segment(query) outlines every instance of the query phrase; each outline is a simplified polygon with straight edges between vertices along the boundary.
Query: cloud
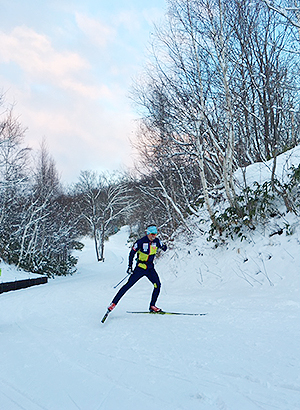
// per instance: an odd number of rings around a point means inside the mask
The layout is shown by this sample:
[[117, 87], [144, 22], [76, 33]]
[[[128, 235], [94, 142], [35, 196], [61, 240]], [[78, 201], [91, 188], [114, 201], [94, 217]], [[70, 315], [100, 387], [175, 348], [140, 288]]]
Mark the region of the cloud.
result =
[[107, 169], [118, 169], [122, 164], [130, 166], [132, 162], [129, 138], [133, 133], [134, 125], [133, 117], [128, 108], [116, 115], [114, 111], [109, 111], [91, 103], [81, 104], [77, 101], [73, 101], [61, 111], [59, 107], [55, 108], [40, 107], [40, 109], [35, 109], [22, 103], [22, 118], [26, 118], [26, 124], [28, 128], [26, 140], [32, 148], [38, 149], [43, 136], [47, 142], [49, 151], [54, 158], [58, 169], [62, 176], [64, 181], [73, 182], [78, 177], [81, 170], [92, 169], [103, 171]]
[[141, 19], [139, 13], [136, 11], [130, 11], [125, 10], [127, 11], [122, 11], [116, 16], [116, 20], [117, 24], [122, 25], [130, 32], [139, 32], [141, 28]]
[[93, 95], [94, 91], [89, 87], [75, 80], [76, 76], [79, 73], [90, 68], [88, 61], [82, 58], [79, 54], [68, 51], [60, 52], [54, 49], [49, 39], [44, 35], [40, 34], [25, 26], [20, 26], [13, 29], [10, 34], [6, 34], [0, 31], [0, 62], [17, 64], [28, 78], [28, 82], [29, 80], [50, 82], [56, 86], [66, 89], [74, 90], [81, 93]]
[[[50, 17], [44, 25], [34, 13], [20, 14], [20, 18], [15, 19], [15, 8], [9, 25], [2, 25], [0, 32], [0, 85], [8, 91], [7, 98], [16, 102], [15, 111], [26, 129], [26, 143], [35, 150], [39, 148], [41, 140], [45, 138], [50, 151], [64, 180], [73, 181], [82, 169], [110, 170], [119, 168], [121, 164], [132, 165], [131, 147], [129, 141], [134, 135], [136, 126], [134, 120], [135, 115], [127, 96], [133, 75], [139, 69], [144, 58], [143, 52], [148, 36], [148, 25], [152, 12], [147, 12], [147, 7], [140, 10], [132, 7], [133, 0], [118, 6], [108, 2], [95, 1], [97, 8], [92, 8], [90, 2], [81, 2], [77, 0], [66, 6], [66, 2], [57, 2], [63, 10], [53, 14], [54, 7], [43, 8], [47, 2], [41, 2], [39, 13]], [[77, 2], [79, 7], [73, 6]]]
[[[3, 72], [5, 66], [6, 77], [0, 76], [1, 83], [9, 90], [9, 95], [13, 95], [17, 104], [14, 112], [21, 117], [22, 124], [27, 128], [26, 141], [34, 149], [38, 149], [41, 141], [44, 137], [64, 180], [74, 179], [74, 175], [78, 175], [81, 169], [98, 169], [117, 168], [123, 162], [128, 163], [130, 148], [128, 137], [132, 129], [132, 117], [127, 99], [125, 95], [126, 91], [122, 84], [115, 82], [104, 83], [101, 78], [93, 76], [93, 70], [87, 58], [82, 58], [82, 54], [55, 49], [48, 36], [39, 33], [30, 28], [23, 26], [19, 26], [7, 33], [0, 32], [0, 63]], [[99, 32], [99, 26], [93, 25], [94, 33]], [[17, 65], [18, 71], [13, 70]], [[10, 68], [11, 74], [7, 73]]]
[[103, 48], [105, 47], [116, 38], [116, 31], [112, 27], [105, 24], [99, 20], [87, 16], [83, 14], [77, 12], [75, 15], [76, 21], [79, 28], [87, 37], [91, 43]]

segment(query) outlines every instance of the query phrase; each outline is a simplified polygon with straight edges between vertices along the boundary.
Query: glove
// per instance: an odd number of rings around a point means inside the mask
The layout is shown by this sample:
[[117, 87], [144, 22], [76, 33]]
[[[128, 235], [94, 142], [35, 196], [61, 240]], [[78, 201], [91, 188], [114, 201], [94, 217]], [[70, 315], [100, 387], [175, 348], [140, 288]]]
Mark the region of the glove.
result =
[[131, 275], [133, 272], [132, 267], [129, 266], [127, 270], [127, 274]]
[[162, 250], [165, 251], [167, 250], [167, 245], [165, 244], [162, 245]]

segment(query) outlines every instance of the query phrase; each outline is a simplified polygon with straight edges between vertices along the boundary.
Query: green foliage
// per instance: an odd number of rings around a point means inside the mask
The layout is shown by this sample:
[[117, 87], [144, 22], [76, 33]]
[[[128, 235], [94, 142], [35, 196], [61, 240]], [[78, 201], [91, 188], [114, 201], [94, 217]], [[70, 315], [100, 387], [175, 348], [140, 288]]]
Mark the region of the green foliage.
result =
[[285, 231], [287, 236], [293, 235], [294, 232], [293, 229], [289, 223], [285, 223]]
[[233, 240], [236, 236], [242, 240], [246, 238], [246, 228], [251, 229], [255, 229], [255, 222], [264, 220], [272, 214], [277, 213], [273, 205], [274, 197], [271, 187], [271, 183], [269, 181], [261, 185], [256, 182], [253, 184], [253, 188], [247, 187], [243, 189], [242, 194], [236, 198], [236, 206], [227, 208], [220, 214], [216, 213], [215, 218], [217, 226], [212, 224], [209, 233], [210, 235], [208, 239], [214, 241], [214, 235], [218, 232], [225, 235], [226, 238], [230, 237]]
[[78, 259], [71, 254], [71, 250], [82, 250], [84, 246], [81, 242], [73, 241], [72, 249], [68, 249], [63, 252], [59, 249], [55, 252], [51, 252], [50, 254], [46, 255], [40, 252], [30, 253], [24, 257], [19, 262], [20, 244], [16, 241], [10, 243], [5, 252], [2, 252], [2, 257], [5, 262], [18, 266], [19, 268], [29, 272], [46, 275], [49, 277], [73, 274], [76, 270]]
[[80, 251], [84, 248], [84, 244], [78, 241], [73, 241], [73, 249], [76, 250], [80, 250]]
[[297, 168], [294, 166], [291, 167], [291, 177], [290, 177], [292, 185], [293, 186], [299, 183], [300, 183], [300, 163]]
[[[300, 165], [296, 168], [292, 166], [289, 180], [285, 185], [276, 180], [272, 183], [271, 181], [266, 181], [261, 186], [258, 182], [254, 182], [253, 187], [246, 187], [239, 196], [236, 197], [236, 206], [227, 208], [221, 213], [216, 212], [214, 216], [216, 223], [211, 225], [209, 233], [208, 240], [218, 244], [225, 242], [225, 238], [232, 238], [230, 239], [240, 238], [241, 241], [246, 238], [250, 230], [254, 230], [258, 224], [264, 223], [279, 213], [278, 210], [283, 201], [283, 196], [287, 192], [291, 194], [291, 200], [293, 200], [292, 193], [299, 184], [300, 178]], [[286, 234], [291, 234], [291, 230], [286, 227]], [[282, 196], [278, 195], [280, 189], [282, 192]]]
[[20, 265], [20, 268], [33, 273], [43, 274], [49, 276], [47, 277], [52, 277], [56, 275], [60, 276], [72, 274], [76, 271], [76, 266], [78, 259], [71, 255], [68, 255], [65, 259], [47, 257], [41, 254], [36, 254], [33, 259], [28, 258], [24, 259]]

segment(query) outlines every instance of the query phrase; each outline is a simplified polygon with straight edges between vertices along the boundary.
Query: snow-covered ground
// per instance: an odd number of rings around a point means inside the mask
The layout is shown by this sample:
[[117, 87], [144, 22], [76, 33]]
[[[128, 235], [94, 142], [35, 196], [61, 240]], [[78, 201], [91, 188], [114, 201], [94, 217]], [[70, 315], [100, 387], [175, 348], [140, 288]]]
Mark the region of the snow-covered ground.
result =
[[[199, 221], [190, 221], [194, 234], [189, 236], [187, 245], [185, 233], [179, 234], [156, 264], [162, 283], [162, 290], [157, 304], [165, 310], [202, 313], [207, 316], [168, 316], [127, 314], [126, 310], [147, 310], [153, 286], [144, 278], [126, 294], [104, 324], [100, 321], [116, 291], [113, 287], [125, 276], [129, 249], [127, 242], [128, 232], [126, 226], [106, 244], [105, 263], [96, 263], [92, 240], [85, 239], [85, 249], [79, 253], [78, 273], [72, 276], [50, 279], [49, 283], [0, 295], [0, 410], [216, 410], [300, 410], [300, 251], [300, 234], [299, 219], [287, 213], [283, 218], [274, 218], [269, 226], [253, 231], [248, 240], [229, 243], [215, 250], [198, 231]], [[18, 279], [20, 273], [12, 270], [9, 274], [6, 266], [2, 264], [2, 277]], [[286, 224], [290, 227], [280, 235], [268, 235]], [[250, 169], [246, 176], [254, 180], [259, 164]]]
[[164, 316], [127, 314], [125, 310], [146, 310], [153, 286], [144, 278], [123, 297], [104, 325], [99, 322], [116, 290], [112, 287], [126, 275], [128, 250], [127, 229], [123, 229], [106, 244], [106, 259], [104, 263], [96, 263], [92, 241], [88, 240], [79, 260], [78, 273], [71, 277], [51, 279], [48, 284], [0, 295], [0, 343], [0, 410], [108, 410], [112, 409], [133, 410], [274, 410], [300, 410], [300, 364], [299, 229], [291, 236], [280, 235], [268, 238], [258, 234], [253, 240], [214, 250], [201, 236], [188, 246], [178, 239], [156, 265], [163, 284], [158, 305], [166, 310], [205, 313], [207, 316]]

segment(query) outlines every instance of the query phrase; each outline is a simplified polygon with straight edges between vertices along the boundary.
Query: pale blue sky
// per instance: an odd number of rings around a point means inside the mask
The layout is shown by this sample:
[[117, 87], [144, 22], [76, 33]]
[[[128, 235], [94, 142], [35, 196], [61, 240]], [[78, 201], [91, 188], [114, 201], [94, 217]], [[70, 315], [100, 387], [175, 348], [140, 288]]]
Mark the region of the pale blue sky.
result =
[[159, 24], [166, 11], [166, 0], [27, 0], [0, 0], [0, 90], [5, 94], [7, 103], [16, 105], [13, 112], [20, 117], [21, 124], [27, 128], [25, 142], [37, 151], [44, 137], [50, 153], [55, 161], [63, 182], [75, 182], [81, 170], [91, 169], [101, 171], [118, 169], [132, 164], [132, 150], [128, 139], [134, 137], [136, 113], [128, 96], [133, 79], [138, 75], [147, 60], [148, 48], [154, 23]]

